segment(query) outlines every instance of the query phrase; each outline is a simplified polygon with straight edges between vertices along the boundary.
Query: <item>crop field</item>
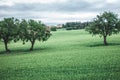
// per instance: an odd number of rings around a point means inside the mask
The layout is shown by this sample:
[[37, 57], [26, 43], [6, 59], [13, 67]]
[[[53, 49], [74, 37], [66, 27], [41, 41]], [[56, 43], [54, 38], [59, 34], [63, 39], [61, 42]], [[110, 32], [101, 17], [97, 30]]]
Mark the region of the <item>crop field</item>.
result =
[[63, 30], [59, 30], [55, 32], [52, 32], [52, 35], [48, 41], [44, 42], [40, 42], [36, 41], [33, 51], [29, 51], [29, 49], [31, 45], [28, 41], [24, 46], [21, 41], [14, 43], [12, 42], [8, 45], [12, 52], [10, 53], [6, 53], [4, 48], [4, 44], [0, 41], [0, 80], [120, 80], [120, 34], [109, 36], [107, 38], [109, 45], [105, 46], [103, 44], [103, 40], [102, 36], [101, 38], [97, 35], [92, 37], [92, 35], [87, 32], [84, 31], [86, 30], [73, 30], [69, 31]]

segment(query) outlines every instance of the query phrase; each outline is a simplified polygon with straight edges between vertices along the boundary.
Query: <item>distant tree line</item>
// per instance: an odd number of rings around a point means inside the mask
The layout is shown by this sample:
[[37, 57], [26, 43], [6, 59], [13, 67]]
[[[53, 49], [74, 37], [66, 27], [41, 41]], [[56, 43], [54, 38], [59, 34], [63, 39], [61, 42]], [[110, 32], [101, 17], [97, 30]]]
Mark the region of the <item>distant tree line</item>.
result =
[[42, 21], [36, 21], [31, 19], [29, 20], [22, 19], [22, 20], [17, 19], [13, 17], [11, 18], [4, 18], [4, 19], [0, 21], [0, 40], [4, 43], [5, 47], [5, 49], [7, 52], [11, 52], [10, 51], [8, 47], [8, 43], [10, 43], [12, 41], [17, 42], [19, 40], [23, 41], [23, 44], [26, 44], [24, 43], [30, 41], [31, 43], [30, 51], [31, 49], [32, 51], [36, 40], [42, 41], [46, 41], [50, 36], [51, 34], [49, 29], [47, 29], [47, 27], [42, 23], [40, 22]]
[[70, 30], [83, 29], [88, 26], [91, 22], [68, 22], [62, 25], [64, 26], [61, 26], [67, 30]]

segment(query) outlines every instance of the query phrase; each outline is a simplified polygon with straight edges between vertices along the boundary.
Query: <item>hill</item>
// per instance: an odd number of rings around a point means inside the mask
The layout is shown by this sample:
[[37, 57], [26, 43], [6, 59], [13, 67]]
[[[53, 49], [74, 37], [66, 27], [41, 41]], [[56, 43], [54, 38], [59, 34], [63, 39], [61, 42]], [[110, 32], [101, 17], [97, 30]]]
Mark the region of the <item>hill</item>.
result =
[[22, 42], [13, 43], [9, 44], [9, 46], [12, 51], [10, 54], [4, 53], [4, 46], [1, 42], [0, 44], [0, 52], [1, 50], [0, 59], [0, 79], [3, 80], [119, 80], [120, 78], [120, 34], [108, 37], [108, 41], [110, 45], [106, 46], [104, 46], [102, 41], [103, 39], [98, 36], [93, 37], [89, 34], [83, 30], [73, 30], [69, 31], [63, 30], [58, 30], [60, 31], [52, 32], [51, 38], [46, 42], [40, 43], [42, 42], [36, 42], [35, 45], [35, 50], [33, 51], [28, 51], [30, 44], [28, 43], [22, 46]]

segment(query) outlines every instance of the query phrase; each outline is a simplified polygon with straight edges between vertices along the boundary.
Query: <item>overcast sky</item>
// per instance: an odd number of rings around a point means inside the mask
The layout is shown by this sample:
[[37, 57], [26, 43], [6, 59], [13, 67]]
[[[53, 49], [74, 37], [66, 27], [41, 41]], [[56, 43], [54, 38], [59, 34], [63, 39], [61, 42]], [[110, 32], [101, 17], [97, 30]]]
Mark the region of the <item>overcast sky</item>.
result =
[[120, 0], [0, 0], [0, 17], [1, 19], [5, 17], [13, 17], [21, 19], [23, 18], [27, 19], [31, 19], [40, 20], [44, 23], [49, 25], [53, 25], [61, 23], [76, 21], [80, 21], [83, 22], [92, 20], [97, 15], [105, 11], [111, 11], [117, 13], [119, 16], [120, 14]]

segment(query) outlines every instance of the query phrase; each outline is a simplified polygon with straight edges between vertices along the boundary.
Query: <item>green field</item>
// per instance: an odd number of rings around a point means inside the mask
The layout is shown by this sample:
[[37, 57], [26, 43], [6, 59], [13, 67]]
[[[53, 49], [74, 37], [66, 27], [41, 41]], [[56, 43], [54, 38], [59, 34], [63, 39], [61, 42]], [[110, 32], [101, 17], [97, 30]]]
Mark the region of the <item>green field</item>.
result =
[[34, 47], [34, 51], [27, 51], [30, 47], [30, 43], [26, 43], [25, 45], [22, 45], [22, 42], [13, 43], [9, 44], [9, 48], [13, 51], [10, 53], [5, 53], [4, 47], [3, 43], [0, 43], [0, 53], [1, 51], [0, 58], [0, 80], [120, 80], [120, 34], [116, 35], [113, 35], [107, 38], [110, 45], [106, 46], [103, 45], [103, 39], [98, 36], [94, 36], [94, 37], [83, 30], [76, 30], [68, 31], [64, 30], [60, 30], [56, 32], [52, 32], [52, 35], [48, 41], [44, 42], [36, 42]]

